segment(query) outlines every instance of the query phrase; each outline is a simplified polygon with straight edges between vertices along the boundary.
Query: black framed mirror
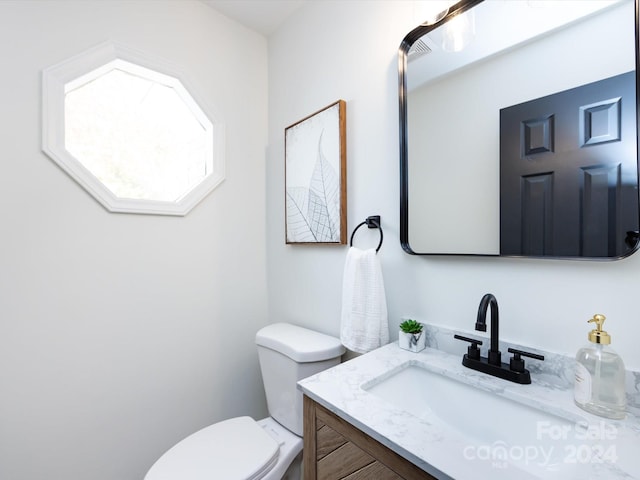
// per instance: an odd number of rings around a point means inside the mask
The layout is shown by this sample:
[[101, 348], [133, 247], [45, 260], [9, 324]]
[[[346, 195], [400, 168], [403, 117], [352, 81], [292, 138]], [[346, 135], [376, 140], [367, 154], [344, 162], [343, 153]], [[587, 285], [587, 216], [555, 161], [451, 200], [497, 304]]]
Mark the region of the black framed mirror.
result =
[[637, 250], [640, 225], [638, 186], [638, 7], [635, 0], [514, 1], [486, 0], [463, 0], [451, 6], [434, 25], [423, 24], [408, 33], [399, 48], [400, 158], [400, 240], [406, 253], [425, 255], [463, 255], [610, 260], [624, 258]]

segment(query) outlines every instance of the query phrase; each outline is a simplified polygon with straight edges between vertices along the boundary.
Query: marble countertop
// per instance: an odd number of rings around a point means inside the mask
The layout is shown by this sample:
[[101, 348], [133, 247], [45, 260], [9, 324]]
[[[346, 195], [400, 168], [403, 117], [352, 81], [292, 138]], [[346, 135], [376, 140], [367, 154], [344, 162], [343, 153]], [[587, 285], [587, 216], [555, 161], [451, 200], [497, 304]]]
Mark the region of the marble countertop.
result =
[[[567, 381], [568, 373], [552, 360], [545, 371], [532, 372], [532, 385], [520, 385], [490, 376], [461, 366], [461, 354], [430, 348], [418, 353], [402, 350], [395, 342], [298, 382], [299, 389], [308, 396], [422, 469], [438, 478], [459, 480], [485, 478], [512, 480], [534, 478], [557, 479], [640, 479], [640, 420], [634, 407], [630, 409], [625, 420], [614, 421], [591, 415], [574, 405], [572, 389]], [[562, 425], [542, 422], [532, 441], [510, 443], [510, 439], [495, 439], [485, 444], [467, 436], [462, 430], [446, 426], [429, 415], [414, 415], [362, 387], [375, 384], [408, 365], [419, 365], [429, 370], [518, 403], [523, 408], [531, 407], [563, 419]], [[554, 461], [549, 461], [552, 450]], [[470, 412], [475, 405], [469, 405]]]

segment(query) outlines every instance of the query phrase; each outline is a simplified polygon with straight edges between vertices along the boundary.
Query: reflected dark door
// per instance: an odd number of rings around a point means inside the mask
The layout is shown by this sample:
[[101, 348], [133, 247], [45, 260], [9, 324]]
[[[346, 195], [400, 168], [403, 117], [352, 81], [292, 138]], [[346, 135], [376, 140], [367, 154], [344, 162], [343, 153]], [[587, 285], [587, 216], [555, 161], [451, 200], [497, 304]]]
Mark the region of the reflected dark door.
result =
[[632, 248], [624, 242], [628, 231], [637, 231], [639, 222], [637, 182], [635, 71], [624, 74], [500, 110], [500, 247], [502, 255], [617, 257], [625, 255]]

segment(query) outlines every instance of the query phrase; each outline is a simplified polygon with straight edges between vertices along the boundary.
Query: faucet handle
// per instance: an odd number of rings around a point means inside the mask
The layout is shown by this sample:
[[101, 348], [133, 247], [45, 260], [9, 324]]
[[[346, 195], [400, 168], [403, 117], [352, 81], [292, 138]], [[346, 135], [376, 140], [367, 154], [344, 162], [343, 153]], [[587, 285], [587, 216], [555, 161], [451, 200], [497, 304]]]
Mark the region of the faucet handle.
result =
[[462, 340], [472, 344], [468, 347], [468, 354], [469, 358], [476, 360], [480, 360], [480, 350], [477, 345], [482, 345], [483, 343], [482, 341], [466, 337], [457, 334], [453, 334], [455, 339]]
[[512, 348], [508, 348], [508, 352], [514, 354], [510, 361], [510, 370], [518, 372], [524, 372], [525, 368], [525, 364], [521, 356], [525, 356], [531, 358], [544, 361], [544, 356]]

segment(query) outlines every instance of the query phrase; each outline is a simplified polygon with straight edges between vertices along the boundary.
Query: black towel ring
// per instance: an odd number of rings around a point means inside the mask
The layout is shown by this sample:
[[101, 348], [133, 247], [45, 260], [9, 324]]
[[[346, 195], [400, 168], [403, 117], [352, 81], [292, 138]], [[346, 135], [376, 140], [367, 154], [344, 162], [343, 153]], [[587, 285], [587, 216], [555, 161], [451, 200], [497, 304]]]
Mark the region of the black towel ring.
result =
[[356, 232], [360, 227], [366, 224], [368, 228], [378, 228], [380, 232], [380, 241], [376, 250], [377, 253], [380, 249], [383, 242], [383, 231], [380, 224], [380, 215], [370, 216], [364, 221], [357, 225], [353, 231], [350, 240], [350, 246], [353, 246], [353, 239]]

